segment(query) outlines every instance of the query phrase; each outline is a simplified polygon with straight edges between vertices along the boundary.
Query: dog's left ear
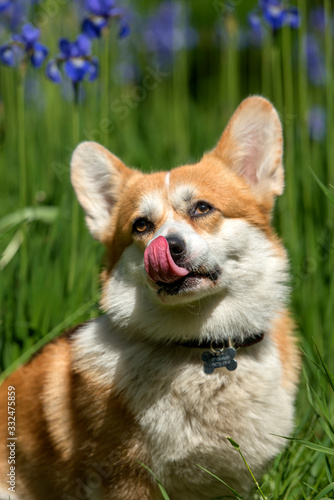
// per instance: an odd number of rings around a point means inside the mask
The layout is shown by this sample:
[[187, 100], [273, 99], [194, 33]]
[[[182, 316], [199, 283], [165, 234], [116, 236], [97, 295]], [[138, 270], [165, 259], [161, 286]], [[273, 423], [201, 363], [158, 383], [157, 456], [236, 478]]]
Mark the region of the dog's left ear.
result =
[[230, 120], [224, 132], [213, 153], [219, 156], [227, 166], [245, 179], [256, 196], [262, 201], [268, 201], [272, 203], [275, 196], [282, 194], [284, 187], [284, 174], [282, 162], [283, 142], [281, 122], [275, 109], [269, 101], [259, 96], [254, 96], [246, 99], [242, 102]]

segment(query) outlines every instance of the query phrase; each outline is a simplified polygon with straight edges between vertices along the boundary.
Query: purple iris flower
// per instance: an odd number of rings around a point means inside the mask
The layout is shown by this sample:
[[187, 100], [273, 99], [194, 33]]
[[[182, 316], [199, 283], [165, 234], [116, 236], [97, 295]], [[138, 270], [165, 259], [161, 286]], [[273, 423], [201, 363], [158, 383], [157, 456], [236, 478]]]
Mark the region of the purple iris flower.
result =
[[290, 7], [290, 8], [286, 10], [285, 19], [285, 24], [289, 26], [294, 29], [298, 29], [300, 27], [301, 21], [301, 17], [299, 11], [297, 7]]
[[11, 32], [16, 32], [22, 24], [22, 22], [25, 17], [26, 9], [21, 3], [12, 1], [8, 2], [4, 0], [0, 5], [0, 26]]
[[119, 32], [119, 37], [123, 38], [130, 33], [130, 29], [125, 17], [125, 10], [116, 6], [114, 0], [86, 0], [86, 10], [90, 13], [89, 17], [85, 18], [82, 25], [82, 31], [91, 38], [100, 38], [102, 30], [107, 27], [112, 19], [117, 19], [120, 27]]
[[0, 13], [4, 11], [8, 8], [10, 7], [11, 3], [11, 1], [9, 0], [0, 0]]
[[171, 63], [174, 54], [185, 48], [190, 49], [197, 45], [198, 39], [198, 35], [195, 29], [190, 26], [189, 17], [189, 12], [181, 2], [175, 2], [167, 0], [162, 3], [153, 13], [149, 18], [143, 30], [144, 39], [147, 49], [155, 54], [159, 62], [164, 62]]
[[326, 80], [326, 68], [325, 63], [324, 56], [318, 41], [313, 35], [307, 35], [304, 40], [304, 52], [306, 61], [307, 69], [308, 76], [310, 81], [315, 85], [323, 85]]
[[265, 30], [260, 16], [257, 11], [249, 12], [247, 17], [250, 28], [250, 30], [245, 33], [245, 42], [246, 46], [249, 42], [252, 46], [260, 47], [265, 37]]
[[326, 18], [326, 13], [323, 7], [321, 6], [315, 8], [311, 10], [309, 16], [310, 26], [321, 32], [324, 32], [326, 24], [327, 19]]
[[66, 39], [60, 39], [59, 43], [60, 53], [55, 59], [49, 61], [46, 68], [46, 74], [49, 79], [56, 83], [60, 83], [62, 79], [60, 68], [63, 64], [65, 74], [74, 84], [78, 84], [86, 78], [90, 81], [94, 81], [98, 75], [98, 60], [91, 55], [91, 40], [84, 34], [80, 34], [74, 42], [71, 42]]
[[259, 0], [259, 6], [262, 11], [263, 18], [266, 22], [273, 30], [277, 30], [282, 28], [283, 26], [287, 25], [292, 28], [296, 29], [300, 26], [301, 18], [298, 8], [294, 7], [286, 8], [283, 4], [281, 0]]
[[38, 41], [40, 36], [40, 30], [36, 28], [31, 24], [25, 24], [22, 28], [21, 34], [13, 35], [11, 42], [0, 47], [0, 61], [4, 64], [11, 67], [15, 66], [25, 58], [25, 57], [29, 59], [35, 68], [40, 68], [48, 55], [48, 49]]
[[323, 141], [326, 135], [326, 113], [324, 109], [318, 106], [315, 106], [309, 110], [308, 117], [308, 122], [309, 134], [312, 140], [319, 142]]
[[10, 32], [15, 32], [20, 29], [23, 23], [26, 22], [31, 4], [38, 4], [42, 0], [0, 0], [0, 25]]
[[261, 1], [263, 15], [264, 19], [267, 23], [269, 25], [275, 30], [281, 29], [284, 24], [285, 18], [285, 10], [279, 0], [272, 0], [267, 2]]
[[261, 29], [262, 26], [262, 22], [258, 12], [254, 11], [250, 11], [252, 12], [249, 12], [247, 17], [248, 21], [249, 24], [252, 29], [256, 31]]

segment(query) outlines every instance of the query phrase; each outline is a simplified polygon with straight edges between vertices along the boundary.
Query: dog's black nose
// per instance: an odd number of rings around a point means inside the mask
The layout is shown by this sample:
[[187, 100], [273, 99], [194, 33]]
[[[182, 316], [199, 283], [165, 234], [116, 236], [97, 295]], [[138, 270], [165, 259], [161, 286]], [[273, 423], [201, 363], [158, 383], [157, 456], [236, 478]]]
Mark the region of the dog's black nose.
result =
[[184, 255], [186, 250], [186, 245], [184, 240], [178, 236], [174, 235], [173, 235], [166, 237], [166, 239], [168, 243], [170, 252], [173, 259], [176, 264], [180, 262]]

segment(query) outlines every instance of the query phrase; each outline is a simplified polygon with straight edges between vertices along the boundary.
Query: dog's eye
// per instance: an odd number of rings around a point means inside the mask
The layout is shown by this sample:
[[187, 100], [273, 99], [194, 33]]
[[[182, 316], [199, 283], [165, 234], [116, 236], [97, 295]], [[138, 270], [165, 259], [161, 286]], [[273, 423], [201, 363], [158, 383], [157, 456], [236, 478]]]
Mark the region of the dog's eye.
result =
[[212, 206], [208, 204], [209, 203], [203, 201], [199, 201], [196, 205], [193, 213], [195, 216], [198, 215], [203, 215], [208, 213], [212, 210]]
[[133, 224], [133, 231], [138, 233], [142, 233], [146, 232], [149, 228], [150, 224], [145, 218], [139, 218], [135, 220]]

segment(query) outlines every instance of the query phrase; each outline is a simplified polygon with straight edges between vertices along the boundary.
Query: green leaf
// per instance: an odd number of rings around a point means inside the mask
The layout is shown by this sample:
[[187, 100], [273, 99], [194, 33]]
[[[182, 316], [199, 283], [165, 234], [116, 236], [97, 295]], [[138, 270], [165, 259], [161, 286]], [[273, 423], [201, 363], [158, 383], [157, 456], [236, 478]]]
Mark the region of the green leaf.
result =
[[6, 248], [3, 252], [0, 261], [0, 270], [3, 270], [13, 258], [19, 249], [24, 240], [24, 232], [22, 228], [20, 228], [15, 234]]
[[327, 478], [329, 483], [331, 483], [333, 482], [333, 478], [331, 469], [331, 465], [327, 456], [325, 458], [325, 465]]
[[334, 204], [334, 192], [332, 192], [329, 188], [325, 186], [312, 169], [310, 169], [314, 177], [318, 184], [332, 204]]
[[197, 464], [195, 465], [204, 471], [209, 474], [220, 482], [224, 484], [236, 497], [237, 499], [242, 500], [247, 500], [243, 497], [231, 487], [221, 479], [220, 478], [209, 471], [201, 466]]
[[326, 404], [325, 400], [325, 396], [322, 394], [324, 402], [322, 401], [317, 393], [310, 384], [305, 375], [307, 387], [307, 391], [309, 396], [310, 403], [316, 412], [321, 418], [328, 427], [330, 434], [329, 436], [332, 440], [332, 436], [334, 436], [334, 429], [332, 425], [331, 420]]
[[53, 223], [56, 219], [59, 213], [59, 208], [51, 206], [42, 206], [40, 207], [26, 207], [1, 218], [0, 221], [0, 233], [3, 233], [16, 226], [25, 222], [29, 222], [38, 221], [43, 222], [49, 224]]
[[302, 352], [304, 357], [314, 365], [315, 367], [323, 372], [321, 365], [320, 365], [310, 357], [302, 347], [300, 347], [301, 352]]
[[334, 450], [333, 448], [329, 448], [322, 445], [295, 438], [293, 438], [282, 436], [277, 435], [278, 437], [295, 442], [305, 447], [317, 452], [324, 453], [329, 455], [334, 456]]
[[236, 450], [239, 451], [240, 449], [240, 447], [232, 438], [228, 437], [227, 438], [227, 439]]
[[305, 482], [302, 483], [306, 486], [311, 490], [316, 493], [317, 493], [317, 491], [314, 487], [309, 484]]
[[233, 439], [229, 437], [226, 437], [227, 439], [238, 452], [240, 455], [252, 478], [255, 484], [257, 489], [260, 493], [263, 499], [266, 500], [266, 498], [262, 491], [260, 486], [252, 471], [247, 462], [241, 450], [239, 445]]
[[139, 461], [138, 463], [150, 472], [155, 479], [161, 492], [164, 499], [165, 500], [170, 500], [169, 496], [168, 495], [158, 478], [148, 466]]
[[334, 491], [334, 482], [332, 482], [332, 483], [325, 487], [313, 500], [319, 500], [325, 497], [325, 495], [326, 495], [331, 492]]
[[4, 382], [7, 377], [20, 366], [26, 362], [37, 352], [49, 342], [56, 337], [63, 331], [67, 328], [72, 325], [83, 315], [96, 304], [98, 296], [96, 297], [82, 306], [70, 316], [52, 330], [45, 336], [35, 343], [32, 347], [27, 350], [18, 358], [6, 369], [0, 374], [0, 385]]
[[332, 373], [329, 370], [315, 342], [314, 343], [315, 347], [317, 351], [317, 353], [320, 359], [322, 365], [324, 369], [330, 384], [333, 391], [334, 391], [334, 377]]

